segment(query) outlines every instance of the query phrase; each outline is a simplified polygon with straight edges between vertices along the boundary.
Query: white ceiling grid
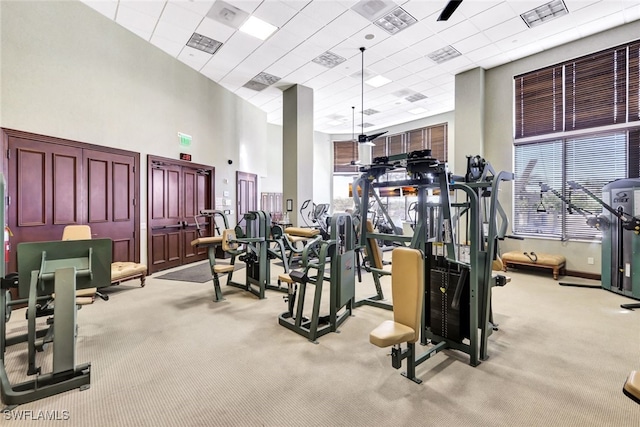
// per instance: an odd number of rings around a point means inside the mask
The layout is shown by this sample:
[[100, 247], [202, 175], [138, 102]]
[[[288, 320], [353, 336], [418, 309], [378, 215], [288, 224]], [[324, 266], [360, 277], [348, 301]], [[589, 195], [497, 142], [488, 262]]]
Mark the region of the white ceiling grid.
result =
[[[361, 47], [365, 47], [365, 76], [383, 75], [392, 81], [378, 88], [364, 85], [364, 109], [374, 109], [380, 112], [367, 116], [369, 131], [452, 110], [454, 106], [454, 75], [476, 67], [491, 68], [640, 18], [640, 3], [636, 0], [564, 0], [570, 14], [529, 29], [519, 15], [543, 4], [546, 0], [465, 0], [447, 22], [436, 21], [448, 0], [384, 0], [401, 7], [419, 21], [392, 36], [351, 8], [359, 2], [355, 0], [105, 0], [98, 1], [82, 0], [90, 7], [265, 111], [270, 122], [278, 124], [282, 123], [282, 90], [298, 83], [314, 89], [314, 118], [316, 130], [329, 133], [350, 133], [352, 128], [352, 106], [356, 109], [356, 131], [360, 132], [361, 90]], [[279, 28], [268, 40], [262, 41], [207, 16], [216, 1], [226, 3]], [[224, 43], [213, 56], [185, 45], [194, 32]], [[270, 87], [258, 92], [242, 86], [262, 71], [282, 79]], [[463, 55], [438, 65], [427, 57], [429, 53], [451, 45]], [[343, 57], [347, 60], [331, 69], [310, 61], [327, 51]], [[397, 93], [423, 94], [427, 97], [411, 103]], [[411, 113], [418, 108], [425, 109], [419, 114]]]

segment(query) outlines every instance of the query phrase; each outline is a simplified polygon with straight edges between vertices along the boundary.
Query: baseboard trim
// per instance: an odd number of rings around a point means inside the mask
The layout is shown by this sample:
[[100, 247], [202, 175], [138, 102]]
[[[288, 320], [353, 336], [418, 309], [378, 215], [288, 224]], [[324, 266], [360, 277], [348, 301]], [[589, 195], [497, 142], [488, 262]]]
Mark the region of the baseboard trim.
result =
[[601, 274], [583, 272], [579, 271], [566, 270], [565, 275], [570, 276], [588, 279], [597, 280], [601, 280]]

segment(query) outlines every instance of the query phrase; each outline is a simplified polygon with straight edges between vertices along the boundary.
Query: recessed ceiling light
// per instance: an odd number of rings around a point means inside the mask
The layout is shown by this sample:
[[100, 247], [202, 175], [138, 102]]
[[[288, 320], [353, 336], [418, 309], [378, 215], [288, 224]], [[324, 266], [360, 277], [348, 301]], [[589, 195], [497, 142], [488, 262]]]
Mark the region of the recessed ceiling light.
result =
[[563, 0], [553, 0], [549, 2], [526, 12], [520, 15], [523, 20], [528, 27], [531, 28], [544, 23], [561, 16], [565, 15], [569, 13]]
[[239, 29], [241, 31], [245, 33], [255, 37], [261, 40], [265, 40], [279, 28], [272, 25], [254, 16], [250, 16], [247, 20]]
[[439, 64], [443, 63], [456, 57], [461, 56], [461, 53], [451, 46], [447, 46], [432, 52], [427, 55], [430, 59]]
[[257, 91], [261, 91], [273, 84], [279, 81], [282, 78], [263, 72], [261, 72], [252, 79], [246, 83], [243, 87]]
[[369, 85], [377, 88], [382, 86], [391, 82], [391, 80], [380, 75], [371, 78], [365, 81], [365, 83]]
[[341, 63], [346, 61], [346, 59], [329, 51], [328, 51], [313, 59], [312, 62], [319, 64], [328, 68], [332, 68]]
[[366, 109], [368, 110], [364, 110], [362, 113], [366, 115], [371, 115], [379, 113], [379, 111], [374, 109]]
[[393, 35], [407, 28], [418, 21], [415, 18], [400, 7], [399, 7], [373, 22], [374, 24]]
[[409, 112], [416, 115], [424, 113], [428, 111], [427, 109], [420, 107], [414, 109], [408, 110]]
[[360, 125], [358, 126], [365, 128], [373, 126], [375, 126], [371, 123], [366, 122]]
[[187, 46], [203, 51], [210, 54], [214, 54], [222, 45], [222, 43], [210, 38], [194, 32], [192, 36], [187, 43]]

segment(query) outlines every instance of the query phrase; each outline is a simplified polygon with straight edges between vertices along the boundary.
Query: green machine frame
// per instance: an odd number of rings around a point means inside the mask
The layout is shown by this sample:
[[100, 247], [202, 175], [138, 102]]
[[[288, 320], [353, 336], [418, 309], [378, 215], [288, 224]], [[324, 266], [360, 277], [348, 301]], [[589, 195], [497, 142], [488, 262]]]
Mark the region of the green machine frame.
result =
[[[11, 407], [40, 399], [77, 388], [84, 390], [90, 387], [90, 363], [76, 365], [76, 289], [110, 286], [110, 276], [112, 243], [110, 239], [22, 243], [18, 245], [19, 280], [18, 284], [20, 300], [8, 301], [8, 288], [16, 282], [4, 279], [4, 262], [0, 268], [3, 288], [0, 292], [0, 368], [0, 384], [2, 401]], [[5, 352], [7, 346], [26, 341], [28, 346], [28, 375], [36, 375], [35, 379], [13, 385], [9, 381], [5, 366]], [[5, 317], [11, 305], [28, 303], [27, 310], [28, 333], [7, 339]], [[43, 349], [51, 340], [53, 344], [53, 369], [51, 373], [41, 374], [41, 368], [36, 365], [36, 349]], [[36, 331], [36, 316], [53, 314], [54, 323], [46, 330]], [[49, 300], [55, 291], [54, 311], [39, 312], [38, 303]], [[4, 223], [4, 178], [0, 183], [0, 222]]]
[[[361, 168], [363, 174], [354, 184], [354, 189], [361, 187], [361, 196], [357, 196], [358, 190], [353, 192], [359, 214], [366, 213], [370, 195], [376, 196], [375, 189], [387, 187], [414, 187], [417, 192], [417, 221], [412, 237], [366, 232], [366, 218], [360, 218], [360, 241], [371, 254], [371, 237], [399, 242], [421, 250], [425, 255], [425, 295], [422, 320], [421, 344], [435, 344], [420, 356], [397, 349], [392, 350], [393, 366], [399, 368], [403, 359], [409, 358], [408, 377], [415, 380], [415, 367], [443, 349], [452, 348], [469, 354], [471, 366], [475, 366], [488, 357], [487, 340], [496, 327], [492, 318], [491, 301], [492, 287], [505, 285], [505, 276], [492, 274], [492, 262], [497, 249], [497, 241], [504, 237], [508, 225], [507, 217], [498, 200], [499, 185], [503, 182], [513, 180], [513, 174], [509, 172], [495, 173], [491, 165], [478, 157], [470, 158], [467, 175], [456, 177], [447, 172], [446, 165], [431, 157], [430, 149], [416, 152], [374, 159], [373, 164]], [[371, 297], [355, 302], [356, 306], [368, 305], [392, 310], [392, 305], [385, 302], [379, 280], [381, 275], [389, 273], [369, 268], [373, 275], [377, 293]], [[405, 167], [409, 179], [397, 181], [380, 182], [379, 178], [396, 167]], [[448, 334], [449, 311], [460, 325], [460, 330], [453, 334]], [[429, 192], [439, 192], [439, 202], [428, 202]], [[432, 292], [437, 302], [446, 306], [431, 307]], [[469, 251], [464, 258], [460, 255], [464, 246]], [[488, 209], [482, 209], [483, 203], [488, 204]], [[444, 280], [442, 287], [439, 280]]]
[[[338, 332], [338, 328], [352, 314], [355, 291], [355, 272], [356, 268], [355, 237], [351, 214], [337, 213], [331, 217], [330, 228], [330, 239], [324, 241], [315, 239], [303, 249], [303, 271], [290, 271], [290, 277], [300, 286], [295, 313], [285, 312], [278, 317], [279, 324], [299, 334], [316, 343], [318, 338], [330, 332]], [[329, 314], [321, 326], [320, 308], [324, 281], [329, 281], [330, 287], [329, 300]], [[305, 298], [307, 285], [315, 286], [311, 318], [307, 319], [303, 317]], [[309, 256], [315, 250], [315, 244], [320, 246], [318, 258], [312, 261]], [[328, 259], [330, 259], [330, 268], [328, 278], [325, 269]], [[316, 275], [309, 275], [312, 269], [316, 271]], [[296, 298], [290, 294], [289, 298]]]

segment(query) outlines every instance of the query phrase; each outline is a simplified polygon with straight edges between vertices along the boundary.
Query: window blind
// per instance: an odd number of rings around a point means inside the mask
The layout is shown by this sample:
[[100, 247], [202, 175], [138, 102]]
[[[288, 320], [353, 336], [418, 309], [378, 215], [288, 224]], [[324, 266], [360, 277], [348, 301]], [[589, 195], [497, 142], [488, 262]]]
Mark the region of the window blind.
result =
[[640, 42], [634, 43], [629, 46], [629, 65], [628, 69], [629, 79], [628, 99], [629, 107], [629, 114], [628, 118], [629, 122], [640, 121]]
[[611, 50], [581, 58], [565, 65], [565, 131], [603, 126], [626, 122], [626, 104], [627, 100], [626, 75], [626, 48]]
[[334, 173], [354, 173], [358, 171], [358, 166], [349, 165], [351, 162], [359, 160], [358, 153], [358, 142], [350, 140], [348, 141], [334, 141]]
[[535, 235], [562, 238], [562, 220], [563, 202], [549, 191], [541, 192], [540, 182], [562, 193], [563, 184], [562, 167], [562, 140], [553, 140], [538, 143], [516, 146], [514, 152], [514, 212], [512, 228], [515, 234]]
[[387, 140], [388, 154], [390, 156], [405, 153], [406, 151], [404, 141], [404, 134], [399, 134], [395, 135], [387, 136]]
[[442, 162], [447, 162], [448, 158], [447, 141], [447, 123], [438, 125], [432, 126], [428, 128], [428, 134], [429, 138], [428, 147], [425, 148], [430, 148], [432, 152], [432, 156]]
[[515, 122], [516, 138], [528, 137], [562, 131], [563, 98], [562, 83], [562, 66], [555, 66], [517, 77], [515, 81]]
[[386, 142], [386, 137], [379, 137], [372, 141], [375, 145], [372, 148], [372, 160], [378, 157], [383, 157], [387, 155]]

